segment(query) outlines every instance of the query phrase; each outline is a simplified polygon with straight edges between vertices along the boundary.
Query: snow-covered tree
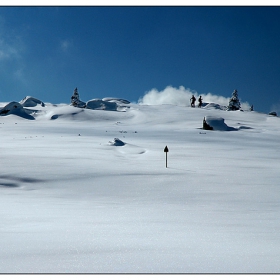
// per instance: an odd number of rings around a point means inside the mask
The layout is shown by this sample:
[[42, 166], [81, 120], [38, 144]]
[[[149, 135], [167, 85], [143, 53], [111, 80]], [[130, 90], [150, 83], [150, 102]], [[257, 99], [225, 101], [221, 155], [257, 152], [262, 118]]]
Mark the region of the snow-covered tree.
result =
[[239, 100], [237, 90], [234, 90], [232, 94], [232, 96], [229, 101], [228, 110], [231, 111], [239, 110], [241, 108], [241, 104]]
[[77, 87], [74, 89], [73, 95], [71, 97], [71, 103], [73, 106], [77, 106], [80, 100], [79, 99], [79, 95]]
[[75, 107], [84, 108], [86, 107], [86, 103], [80, 100], [78, 90], [76, 87], [75, 89], [72, 96], [71, 97], [71, 105]]

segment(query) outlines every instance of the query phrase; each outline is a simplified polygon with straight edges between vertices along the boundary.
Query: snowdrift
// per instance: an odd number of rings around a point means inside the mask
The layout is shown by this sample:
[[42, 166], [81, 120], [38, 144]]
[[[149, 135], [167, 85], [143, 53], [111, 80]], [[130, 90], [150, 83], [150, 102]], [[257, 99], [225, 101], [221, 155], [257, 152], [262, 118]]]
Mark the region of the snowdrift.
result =
[[[135, 117], [135, 120], [142, 121], [143, 116], [141, 112], [135, 115], [135, 107], [140, 106], [145, 107], [145, 105], [140, 105], [132, 104], [126, 99], [110, 97], [99, 99], [93, 99], [86, 102], [81, 101], [81, 106], [74, 106], [71, 104], [57, 104], [45, 103], [38, 99], [28, 95], [19, 102], [14, 101], [7, 104], [2, 108], [0, 108], [0, 116], [15, 115], [24, 119], [35, 120], [47, 119], [51, 120], [64, 119], [80, 121], [103, 121], [100, 115], [96, 115], [91, 111], [107, 111], [106, 116], [106, 120], [113, 119], [116, 117], [109, 112], [127, 112], [127, 117]], [[193, 116], [197, 115], [201, 116], [205, 110], [217, 111], [217, 116], [205, 116], [204, 121], [208, 126], [206, 129], [221, 131], [237, 131], [241, 129], [249, 129], [252, 127], [246, 125], [236, 126], [235, 127], [226, 125], [224, 116], [228, 117], [230, 112], [226, 111], [226, 107], [215, 103], [203, 103], [203, 106], [197, 110], [191, 110]], [[157, 113], [151, 113], [150, 118], [146, 118], [146, 122], [150, 122], [151, 119], [156, 118], [156, 119], [161, 117], [154, 114]], [[160, 105], [162, 106], [166, 106], [167, 110], [172, 110], [174, 105]], [[187, 107], [183, 107], [179, 110], [190, 110], [191, 108]], [[156, 108], [152, 105], [149, 105], [150, 108]], [[29, 107], [33, 107], [33, 109], [29, 109]], [[194, 127], [198, 125], [195, 123]], [[201, 120], [197, 121], [198, 124]], [[165, 123], [160, 120], [160, 122]]]
[[203, 103], [202, 107], [205, 109], [210, 109], [208, 110], [212, 109], [217, 110], [217, 109], [220, 110], [226, 110], [227, 108], [227, 106], [219, 105], [221, 104], [211, 103]]
[[29, 110], [24, 109], [22, 105], [19, 103], [14, 101], [9, 103], [6, 106], [0, 110], [0, 116], [6, 116], [12, 114], [26, 119], [33, 120], [35, 119], [31, 114], [34, 112]]
[[27, 96], [19, 102], [23, 107], [34, 107], [38, 105], [42, 105], [40, 106], [45, 107], [45, 103], [40, 100], [30, 96]]
[[224, 118], [211, 116], [205, 116], [203, 122], [204, 120], [203, 128], [207, 130], [211, 130], [226, 131], [236, 131], [237, 129], [233, 127], [230, 127], [225, 123]]
[[125, 143], [121, 140], [117, 138], [114, 138], [114, 141], [109, 141], [109, 145], [114, 146], [123, 146], [127, 143]]
[[119, 147], [122, 149], [117, 151], [120, 153], [123, 154], [136, 155], [140, 155], [146, 153], [146, 149], [142, 147], [124, 142], [118, 138], [114, 138], [114, 141], [109, 141], [109, 146]]
[[[77, 108], [68, 104], [53, 105], [48, 103], [43, 108], [39, 103], [33, 111], [16, 102], [0, 103], [4, 108], [0, 109], [1, 154], [0, 199], [1, 210], [0, 273], [206, 273], [279, 273], [280, 224], [279, 157], [280, 118], [264, 114], [246, 111], [229, 111], [169, 105], [150, 105], [130, 104], [114, 99], [106, 100], [127, 108], [125, 113], [108, 110]], [[209, 124], [220, 131], [201, 131], [202, 121], [205, 116]], [[33, 116], [37, 121], [29, 121], [25, 118], [18, 118], [12, 114]], [[165, 164], [167, 158], [163, 148], [168, 145], [168, 169]], [[234, 127], [238, 128], [238, 132], [223, 132]], [[252, 126], [251, 131], [241, 129]]]
[[101, 100], [105, 101], [119, 103], [126, 104], [130, 104], [130, 101], [129, 101], [125, 99], [117, 98], [107, 97], [109, 98], [104, 98]]
[[[2, 108], [0, 108], [0, 116], [12, 115], [16, 115], [23, 118], [30, 119], [34, 119], [43, 115], [50, 116], [49, 119], [53, 120], [62, 117], [71, 118], [74, 116], [79, 114], [79, 119], [87, 119], [86, 115], [88, 115], [84, 109], [93, 110], [114, 111], [125, 112], [129, 107], [130, 102], [127, 100], [119, 98], [114, 98], [92, 99], [87, 102], [79, 101], [76, 106], [65, 104], [55, 105], [48, 102], [48, 106], [42, 101], [38, 99], [31, 96], [27, 96], [19, 102], [14, 101], [7, 104]], [[24, 107], [37, 107], [33, 109], [27, 109]], [[68, 108], [69, 107], [75, 108], [74, 111]], [[80, 116], [83, 111], [85, 116]], [[75, 109], [83, 109], [81, 110], [75, 111]], [[53, 109], [57, 107], [59, 109]], [[58, 111], [62, 111], [61, 113]]]
[[130, 108], [126, 105], [129, 104], [129, 101], [122, 99], [106, 98], [102, 98], [104, 99], [93, 99], [87, 102], [85, 108], [93, 110], [97, 110], [116, 111], [123, 111], [127, 108]]
[[98, 110], [102, 110], [117, 111], [118, 108], [117, 103], [113, 102], [104, 101], [100, 99], [94, 99], [92, 100], [91, 100], [86, 103], [86, 107], [87, 109]]

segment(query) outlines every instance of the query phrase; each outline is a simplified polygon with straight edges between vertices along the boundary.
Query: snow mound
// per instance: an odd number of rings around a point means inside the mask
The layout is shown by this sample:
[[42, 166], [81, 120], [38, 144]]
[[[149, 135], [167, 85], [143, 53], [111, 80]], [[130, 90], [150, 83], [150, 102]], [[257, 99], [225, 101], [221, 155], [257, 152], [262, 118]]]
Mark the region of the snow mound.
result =
[[0, 115], [2, 116], [6, 116], [11, 114], [16, 115], [20, 117], [32, 120], [36, 119], [34, 117], [30, 115], [34, 111], [27, 110], [23, 108], [22, 104], [21, 104], [17, 102], [13, 101], [13, 102], [8, 103], [5, 107], [0, 110]]
[[[213, 103], [203, 103], [203, 108], [206, 109], [213, 109], [226, 110], [227, 108], [228, 107], [219, 104]], [[204, 105], [205, 104], [207, 105]]]
[[50, 120], [55, 120], [59, 118], [69, 119], [73, 119], [74, 120], [76, 116], [78, 116], [82, 111], [78, 112], [77, 112], [62, 114], [53, 114], [50, 118]]
[[114, 146], [123, 146], [127, 143], [125, 143], [119, 139], [118, 138], [114, 138], [114, 141], [109, 141], [109, 145]]
[[40, 100], [30, 96], [27, 96], [19, 102], [23, 107], [34, 107], [38, 105], [38, 104], [42, 106], [42, 107], [46, 107], [45, 106], [44, 102], [43, 102]]
[[102, 101], [113, 102], [117, 103], [130, 104], [130, 101], [124, 99], [118, 98], [113, 98], [109, 97], [107, 98], [103, 98]]
[[86, 107], [87, 109], [98, 110], [102, 110], [117, 111], [118, 107], [117, 103], [114, 102], [104, 101], [100, 99], [92, 99], [86, 103]]
[[268, 115], [277, 117], [277, 113], [273, 111], [268, 114]]
[[224, 118], [211, 116], [205, 116], [204, 119], [207, 125], [210, 126], [210, 130], [226, 131], [230, 131], [237, 130], [236, 128], [230, 127], [224, 122]]
[[90, 115], [91, 111], [87, 112], [87, 110], [69, 105], [65, 106], [55, 107], [50, 110], [50, 111], [46, 113], [44, 117], [50, 120], [54, 120], [61, 119], [73, 121], [94, 121], [94, 117], [91, 113]]
[[130, 107], [126, 105], [130, 103], [130, 102], [124, 99], [114, 98], [105, 98], [101, 99], [95, 99], [89, 100], [86, 104], [85, 108], [95, 110], [118, 111], [125, 111], [125, 110]]
[[[117, 112], [113, 111], [93, 110], [85, 108], [80, 108], [67, 104], [59, 105], [54, 106], [49, 104], [47, 110], [40, 110], [38, 113], [37, 111], [35, 116], [37, 120], [43, 119], [47, 119], [52, 121], [60, 119], [61, 120], [65, 120], [72, 121], [101, 123], [106, 122], [111, 120], [113, 122], [115, 121]], [[132, 114], [122, 114], [122, 116], [118, 116], [119, 120], [131, 118]]]
[[117, 151], [122, 154], [135, 155], [143, 154], [147, 151], [143, 148], [135, 145], [129, 144], [124, 142], [118, 138], [114, 138], [114, 141], [109, 141], [109, 145], [112, 146], [121, 147]]
[[143, 154], [147, 151], [143, 148], [135, 145], [127, 144], [125, 146], [121, 147], [121, 149], [119, 151], [120, 153], [125, 154], [136, 155]]

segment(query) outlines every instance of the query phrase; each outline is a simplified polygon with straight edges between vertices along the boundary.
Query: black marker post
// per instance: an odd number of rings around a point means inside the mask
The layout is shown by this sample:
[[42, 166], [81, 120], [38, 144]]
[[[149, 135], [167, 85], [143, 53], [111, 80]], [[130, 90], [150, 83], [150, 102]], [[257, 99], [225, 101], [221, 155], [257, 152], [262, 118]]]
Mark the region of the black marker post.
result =
[[164, 149], [165, 154], [166, 152], [166, 169], [167, 167], [167, 154], [169, 151], [168, 147], [166, 146]]

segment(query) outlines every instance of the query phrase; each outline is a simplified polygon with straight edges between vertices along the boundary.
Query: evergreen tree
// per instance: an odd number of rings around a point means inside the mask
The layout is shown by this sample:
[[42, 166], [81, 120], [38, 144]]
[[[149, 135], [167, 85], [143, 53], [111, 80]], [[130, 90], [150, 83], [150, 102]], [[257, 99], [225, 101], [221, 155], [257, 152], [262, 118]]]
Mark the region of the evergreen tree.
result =
[[232, 94], [232, 96], [229, 101], [228, 110], [231, 111], [239, 110], [241, 107], [241, 106], [238, 96], [237, 90], [234, 90]]
[[86, 103], [80, 100], [79, 93], [78, 94], [78, 90], [76, 87], [75, 89], [72, 96], [71, 97], [71, 105], [75, 107], [81, 108], [85, 108], [86, 107]]
[[73, 106], [77, 106], [80, 100], [79, 99], [79, 95], [77, 87], [74, 89], [73, 95], [71, 97], [71, 103]]

